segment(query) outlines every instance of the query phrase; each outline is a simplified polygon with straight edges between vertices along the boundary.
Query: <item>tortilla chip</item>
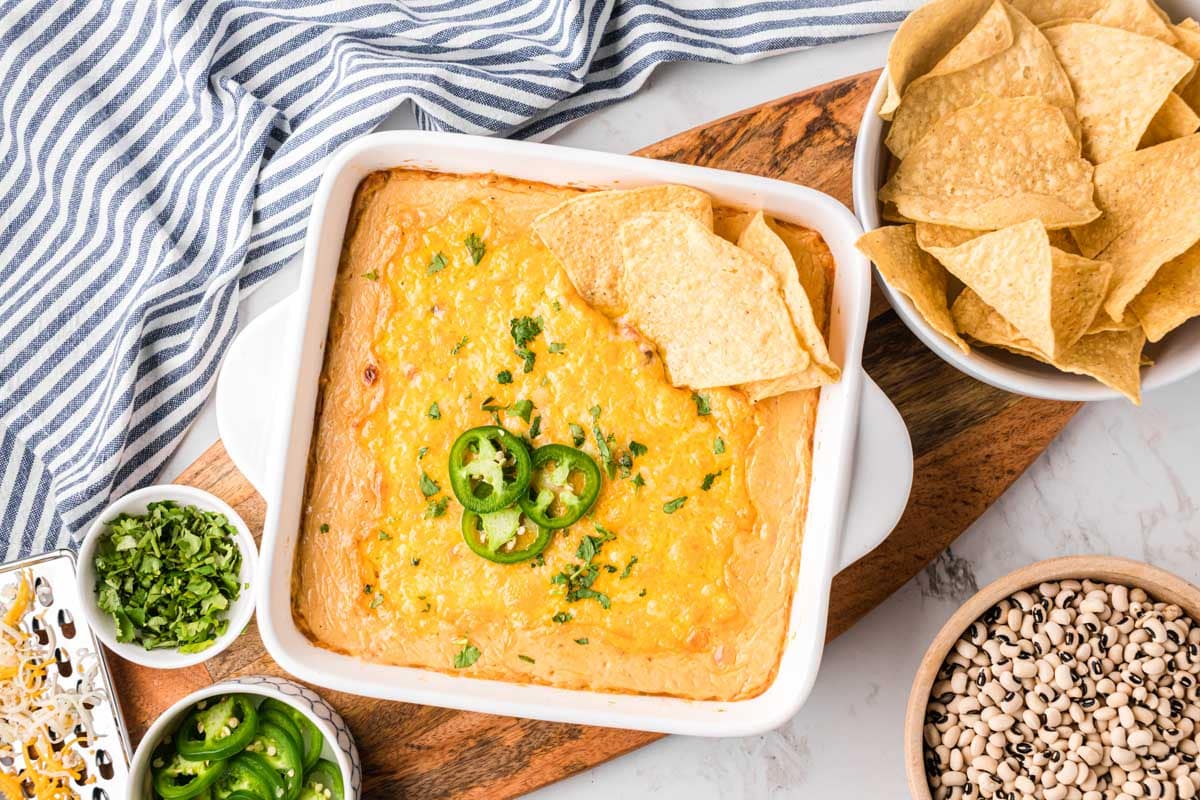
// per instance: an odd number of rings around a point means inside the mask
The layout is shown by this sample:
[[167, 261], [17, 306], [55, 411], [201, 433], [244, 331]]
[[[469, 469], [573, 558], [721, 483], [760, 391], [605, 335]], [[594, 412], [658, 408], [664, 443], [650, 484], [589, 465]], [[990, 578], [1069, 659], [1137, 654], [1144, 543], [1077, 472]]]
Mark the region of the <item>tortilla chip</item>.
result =
[[935, 0], [916, 9], [901, 24], [890, 45], [887, 59], [888, 93], [878, 113], [885, 119], [890, 119], [901, 102], [901, 96], [909, 83], [928, 72], [968, 34], [992, 4], [994, 0]]
[[1177, 94], [1172, 92], [1151, 121], [1139, 144], [1141, 148], [1148, 147], [1195, 133], [1200, 127], [1200, 116]]
[[955, 111], [938, 121], [910, 153], [880, 192], [881, 201], [894, 201], [900, 213], [913, 219], [971, 229], [994, 230], [1037, 218], [1049, 229], [1082, 225], [1100, 215], [1092, 200], [1092, 165], [1080, 157], [1080, 146], [1072, 134], [1060, 109], [1036, 97], [1016, 98], [988, 98], [975, 105]]
[[947, 295], [947, 270], [919, 247], [917, 229], [911, 225], [883, 227], [867, 233], [858, 240], [856, 247], [874, 262], [887, 284], [908, 298], [921, 316], [932, 328], [955, 344], [965, 354], [971, 349], [957, 333], [949, 311]]
[[915, 234], [917, 242], [921, 249], [928, 251], [932, 247], [956, 247], [987, 232], [921, 222], [915, 225]]
[[1174, 45], [1177, 40], [1166, 14], [1150, 0], [1108, 0], [1104, 6], [1088, 19], [1092, 23], [1124, 30], [1157, 39], [1167, 44]]
[[1076, 98], [1076, 113], [1080, 123], [1084, 156], [1096, 165], [1118, 155], [1135, 150], [1147, 128], [1176, 85], [1192, 67], [1193, 61], [1170, 45], [1128, 31], [1087, 23], [1073, 23], [1050, 28], [1044, 32], [1069, 79]]
[[1095, 199], [1104, 214], [1090, 224], [1071, 230], [1083, 255], [1107, 261], [1113, 265], [1114, 276], [1104, 308], [1113, 319], [1121, 318], [1129, 302], [1144, 289], [1161, 265], [1185, 252], [1200, 239], [1200, 133], [1123, 155], [1098, 166], [1095, 173]]
[[622, 224], [618, 236], [623, 257], [620, 286], [627, 303], [627, 317], [658, 347], [674, 385], [697, 389], [736, 385], [777, 378], [804, 370], [809, 361], [796, 336], [788, 309], [771, 268], [718, 236], [693, 216], [678, 212], [646, 212]]
[[804, 370], [776, 379], [747, 383], [740, 387], [753, 402], [791, 391], [814, 388], [837, 381], [840, 377], [840, 370], [830, 357], [814, 311], [814, 306], [800, 281], [795, 259], [785, 242], [769, 225], [760, 211], [751, 220], [739, 238], [738, 247], [769, 267], [778, 281], [795, 330], [810, 362]]
[[1086, 20], [1102, 8], [1106, 0], [1012, 0], [1011, 5], [1027, 17], [1030, 21], [1039, 26], [1061, 20]]
[[754, 217], [756, 212], [727, 207], [714, 208], [713, 227], [713, 232], [730, 243], [736, 244], [743, 231]]
[[768, 216], [767, 223], [786, 244], [794, 260], [800, 282], [811, 303], [814, 320], [821, 331], [826, 331], [830, 278], [834, 273], [834, 263], [831, 252], [819, 233], [810, 229], [777, 221]]
[[1085, 335], [1057, 359], [1050, 358], [1036, 348], [994, 310], [989, 307], [968, 288], [957, 299], [952, 309], [953, 318], [960, 331], [975, 341], [1005, 349], [1046, 363], [1062, 371], [1091, 377], [1124, 395], [1136, 405], [1140, 405], [1140, 372], [1145, 335], [1140, 327]]
[[1062, 110], [1072, 131], [1077, 127], [1074, 119], [1075, 99], [1067, 77], [1044, 35], [1020, 13], [1007, 8], [1014, 34], [1013, 45], [1006, 50], [971, 66], [948, 74], [924, 76], [914, 81], [905, 92], [902, 105], [897, 109], [885, 143], [889, 150], [902, 159], [907, 158], [917, 144], [938, 121], [954, 111], [973, 105], [987, 96], [1002, 97], [1034, 96], [1042, 98]]
[[1128, 310], [1121, 320], [1114, 320], [1105, 313], [1099, 313], [1088, 328], [1087, 334], [1099, 333], [1109, 331], [1126, 331], [1140, 326], [1140, 322], [1132, 311]]
[[616, 316], [623, 312], [625, 303], [619, 292], [619, 278], [621, 271], [621, 253], [616, 232], [624, 221], [646, 211], [677, 211], [695, 218], [707, 229], [712, 229], [713, 217], [711, 201], [707, 194], [687, 186], [660, 185], [633, 189], [592, 192], [575, 197], [538, 216], [531, 225], [533, 229], [559, 261], [583, 299], [606, 315]]
[[1051, 247], [1045, 229], [1038, 220], [1027, 222], [984, 235], [953, 248], [930, 248], [930, 252], [954, 275], [1013, 326], [1040, 351], [1055, 357], [1064, 352], [1083, 336], [1094, 319], [1105, 295], [1111, 275], [1110, 265], [1056, 250]]
[[1012, 46], [1014, 35], [1012, 23], [1002, 0], [995, 0], [971, 30], [943, 57], [934, 66], [926, 75], [935, 75], [946, 74], [964, 69], [1002, 52]]
[[1158, 342], [1168, 333], [1192, 318], [1200, 316], [1200, 244], [1196, 244], [1179, 256], [1164, 264], [1138, 296], [1129, 304], [1144, 330], [1150, 342]]
[[894, 203], [890, 202], [882, 203], [881, 220], [889, 222], [907, 224], [915, 223], [916, 221], [906, 217], [899, 212]]

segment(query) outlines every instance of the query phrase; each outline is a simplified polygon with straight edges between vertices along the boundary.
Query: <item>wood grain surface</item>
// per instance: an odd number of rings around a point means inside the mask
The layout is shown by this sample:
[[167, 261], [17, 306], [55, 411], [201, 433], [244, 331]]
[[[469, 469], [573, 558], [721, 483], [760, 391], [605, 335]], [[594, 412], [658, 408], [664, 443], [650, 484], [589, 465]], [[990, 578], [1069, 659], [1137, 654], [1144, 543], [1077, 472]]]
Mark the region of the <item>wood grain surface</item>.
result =
[[[1076, 412], [1078, 405], [1019, 398], [976, 382], [941, 361], [912, 336], [880, 298], [874, 298], [864, 358], [866, 369], [899, 408], [912, 434], [916, 462], [913, 494], [899, 526], [880, 547], [835, 577], [830, 607], [828, 638], [841, 634], [915, 575], [960, 534], [1028, 467]], [[590, 767], [653, 741], [657, 734], [546, 723], [370, 700], [321, 690], [349, 721], [365, 761], [365, 797], [431, 800], [435, 798], [508, 799]], [[812, 186], [851, 205], [851, 165], [856, 131], [877, 72], [832, 83], [753, 108], [683, 133], [640, 151], [640, 155], [761, 175]], [[201, 667], [170, 672], [148, 671], [111, 656], [131, 733], [136, 741], [156, 715], [184, 694], [207, 683], [242, 674], [282, 672], [267, 656], [253, 626], [230, 650]], [[231, 463], [219, 442], [177, 480], [212, 491], [229, 502], [258, 533], [266, 510], [262, 499]]]

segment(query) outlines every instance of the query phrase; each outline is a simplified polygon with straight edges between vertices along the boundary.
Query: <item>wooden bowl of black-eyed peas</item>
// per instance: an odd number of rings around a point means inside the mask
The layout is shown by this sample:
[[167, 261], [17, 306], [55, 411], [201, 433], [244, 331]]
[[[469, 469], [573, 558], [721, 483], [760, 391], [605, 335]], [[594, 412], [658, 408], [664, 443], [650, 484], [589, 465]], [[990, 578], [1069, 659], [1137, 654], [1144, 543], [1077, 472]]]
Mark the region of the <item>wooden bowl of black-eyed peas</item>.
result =
[[1120, 558], [1085, 556], [1044, 560], [999, 579], [975, 594], [942, 628], [924, 656], [914, 680], [905, 721], [906, 771], [914, 800], [1027, 800], [1123, 800], [1200, 798], [1200, 590], [1183, 579], [1149, 565]]

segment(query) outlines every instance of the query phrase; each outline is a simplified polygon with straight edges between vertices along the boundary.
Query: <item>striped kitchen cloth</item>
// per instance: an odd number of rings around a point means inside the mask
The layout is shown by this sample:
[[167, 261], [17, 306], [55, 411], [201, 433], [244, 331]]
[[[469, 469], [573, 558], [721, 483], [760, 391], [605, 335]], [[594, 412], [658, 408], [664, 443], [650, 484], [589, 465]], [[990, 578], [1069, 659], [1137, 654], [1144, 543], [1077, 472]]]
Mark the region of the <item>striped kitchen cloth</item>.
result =
[[204, 403], [236, 326], [238, 299], [299, 253], [311, 199], [325, 159], [343, 143], [370, 130], [403, 101], [412, 101], [424, 129], [536, 138], [636, 91], [657, 64], [670, 61], [738, 62], [893, 28], [916, 0], [361, 0], [0, 0], [0, 561], [64, 545], [117, 493], [151, 482]]

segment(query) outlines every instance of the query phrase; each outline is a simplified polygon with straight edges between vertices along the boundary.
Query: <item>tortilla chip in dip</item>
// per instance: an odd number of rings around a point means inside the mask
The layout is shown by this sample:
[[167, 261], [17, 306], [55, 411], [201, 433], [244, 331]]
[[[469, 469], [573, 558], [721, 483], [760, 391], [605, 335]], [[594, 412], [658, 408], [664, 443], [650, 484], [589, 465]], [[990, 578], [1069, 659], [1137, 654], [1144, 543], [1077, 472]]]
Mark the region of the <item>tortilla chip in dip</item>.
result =
[[1106, 292], [1111, 274], [1110, 265], [1060, 251], [1051, 247], [1044, 228], [1038, 220], [1027, 222], [981, 236], [954, 248], [930, 248], [931, 254], [1009, 322], [1040, 351], [1054, 357], [1064, 352], [1083, 336], [1094, 319]]
[[1140, 327], [1085, 335], [1057, 358], [1051, 358], [1039, 350], [993, 309], [988, 306], [970, 289], [965, 289], [956, 300], [952, 310], [955, 323], [963, 334], [983, 344], [991, 345], [1044, 362], [1062, 371], [1088, 376], [1121, 393], [1136, 405], [1140, 405], [1140, 369], [1142, 365], [1141, 351], [1145, 343], [1145, 335]]
[[624, 223], [618, 233], [624, 260], [619, 284], [627, 302], [627, 318], [659, 348], [673, 384], [697, 389], [744, 384], [799, 373], [809, 365], [809, 357], [799, 343], [778, 281], [770, 267], [719, 236], [693, 217], [679, 212], [647, 212]]
[[1121, 154], [1135, 150], [1151, 122], [1171, 94], [1173, 88], [1191, 69], [1195, 62], [1172, 46], [1151, 38], [1119, 29], [1087, 23], [1072, 23], [1049, 28], [1044, 33], [1067, 74], [1076, 97], [1076, 112], [1081, 126], [1083, 155], [1096, 165]]
[[1090, 17], [1089, 22], [1120, 29], [1157, 39], [1172, 46], [1177, 40], [1166, 14], [1150, 0], [1108, 0], [1103, 7]]
[[888, 91], [879, 113], [885, 119], [890, 119], [901, 101], [901, 94], [913, 80], [927, 73], [945, 57], [972, 29], [992, 4], [994, 0], [936, 0], [914, 10], [899, 27], [889, 50], [887, 62], [888, 80]]
[[948, 272], [936, 260], [918, 246], [917, 235], [913, 225], [881, 227], [860, 237], [856, 245], [876, 266], [888, 284], [909, 299], [922, 317], [932, 328], [955, 344], [964, 354], [970, 351], [969, 345], [957, 334], [949, 309], [947, 296]]
[[880, 191], [880, 200], [894, 202], [901, 214], [916, 220], [972, 229], [999, 229], [1031, 219], [1040, 219], [1048, 229], [1083, 225], [1100, 215], [1092, 200], [1092, 165], [1080, 157], [1080, 148], [1059, 108], [1036, 97], [1014, 98], [988, 98], [975, 105], [952, 112], [937, 122], [901, 163], [896, 173]]
[[1177, 94], [1172, 92], [1151, 121], [1139, 144], [1140, 148], [1150, 147], [1168, 141], [1190, 135], [1200, 129], [1200, 116]]
[[1087, 225], [1071, 230], [1083, 254], [1110, 262], [1114, 270], [1113, 282], [1104, 308], [1113, 319], [1120, 319], [1130, 301], [1144, 289], [1161, 265], [1186, 251], [1200, 239], [1200, 133], [1123, 155], [1098, 166], [1095, 175], [1095, 198], [1104, 215]]
[[1200, 244], [1196, 244], [1182, 254], [1163, 265], [1139, 295], [1131, 302], [1130, 307], [1145, 331], [1149, 341], [1158, 342], [1168, 333], [1189, 320], [1200, 315]]
[[1044, 35], [1027, 19], [1010, 7], [1003, 7], [1012, 22], [1014, 34], [1013, 44], [999, 54], [952, 73], [924, 75], [913, 82], [905, 92], [902, 105], [897, 109], [886, 138], [887, 148], [900, 159], [906, 158], [936, 123], [950, 113], [972, 105], [987, 97], [1039, 97], [1063, 110], [1070, 131], [1075, 132], [1075, 98], [1066, 75]]
[[813, 305], [800, 281], [795, 259], [785, 242], [768, 224], [763, 214], [758, 211], [739, 237], [738, 247], [769, 267], [778, 281], [796, 332], [810, 362], [804, 370], [780, 378], [744, 384], [740, 387], [753, 402], [787, 392], [813, 388], [835, 382], [840, 378], [840, 370], [830, 357], [820, 328], [815, 317]]
[[617, 232], [623, 221], [646, 211], [675, 211], [693, 217], [709, 230], [713, 223], [712, 203], [708, 195], [690, 187], [675, 185], [660, 185], [627, 190], [598, 191], [577, 196], [546, 212], [533, 222], [533, 229], [559, 261], [578, 292], [591, 305], [607, 315], [616, 316], [623, 312], [624, 302], [619, 293], [619, 276], [621, 268], [621, 255]]

